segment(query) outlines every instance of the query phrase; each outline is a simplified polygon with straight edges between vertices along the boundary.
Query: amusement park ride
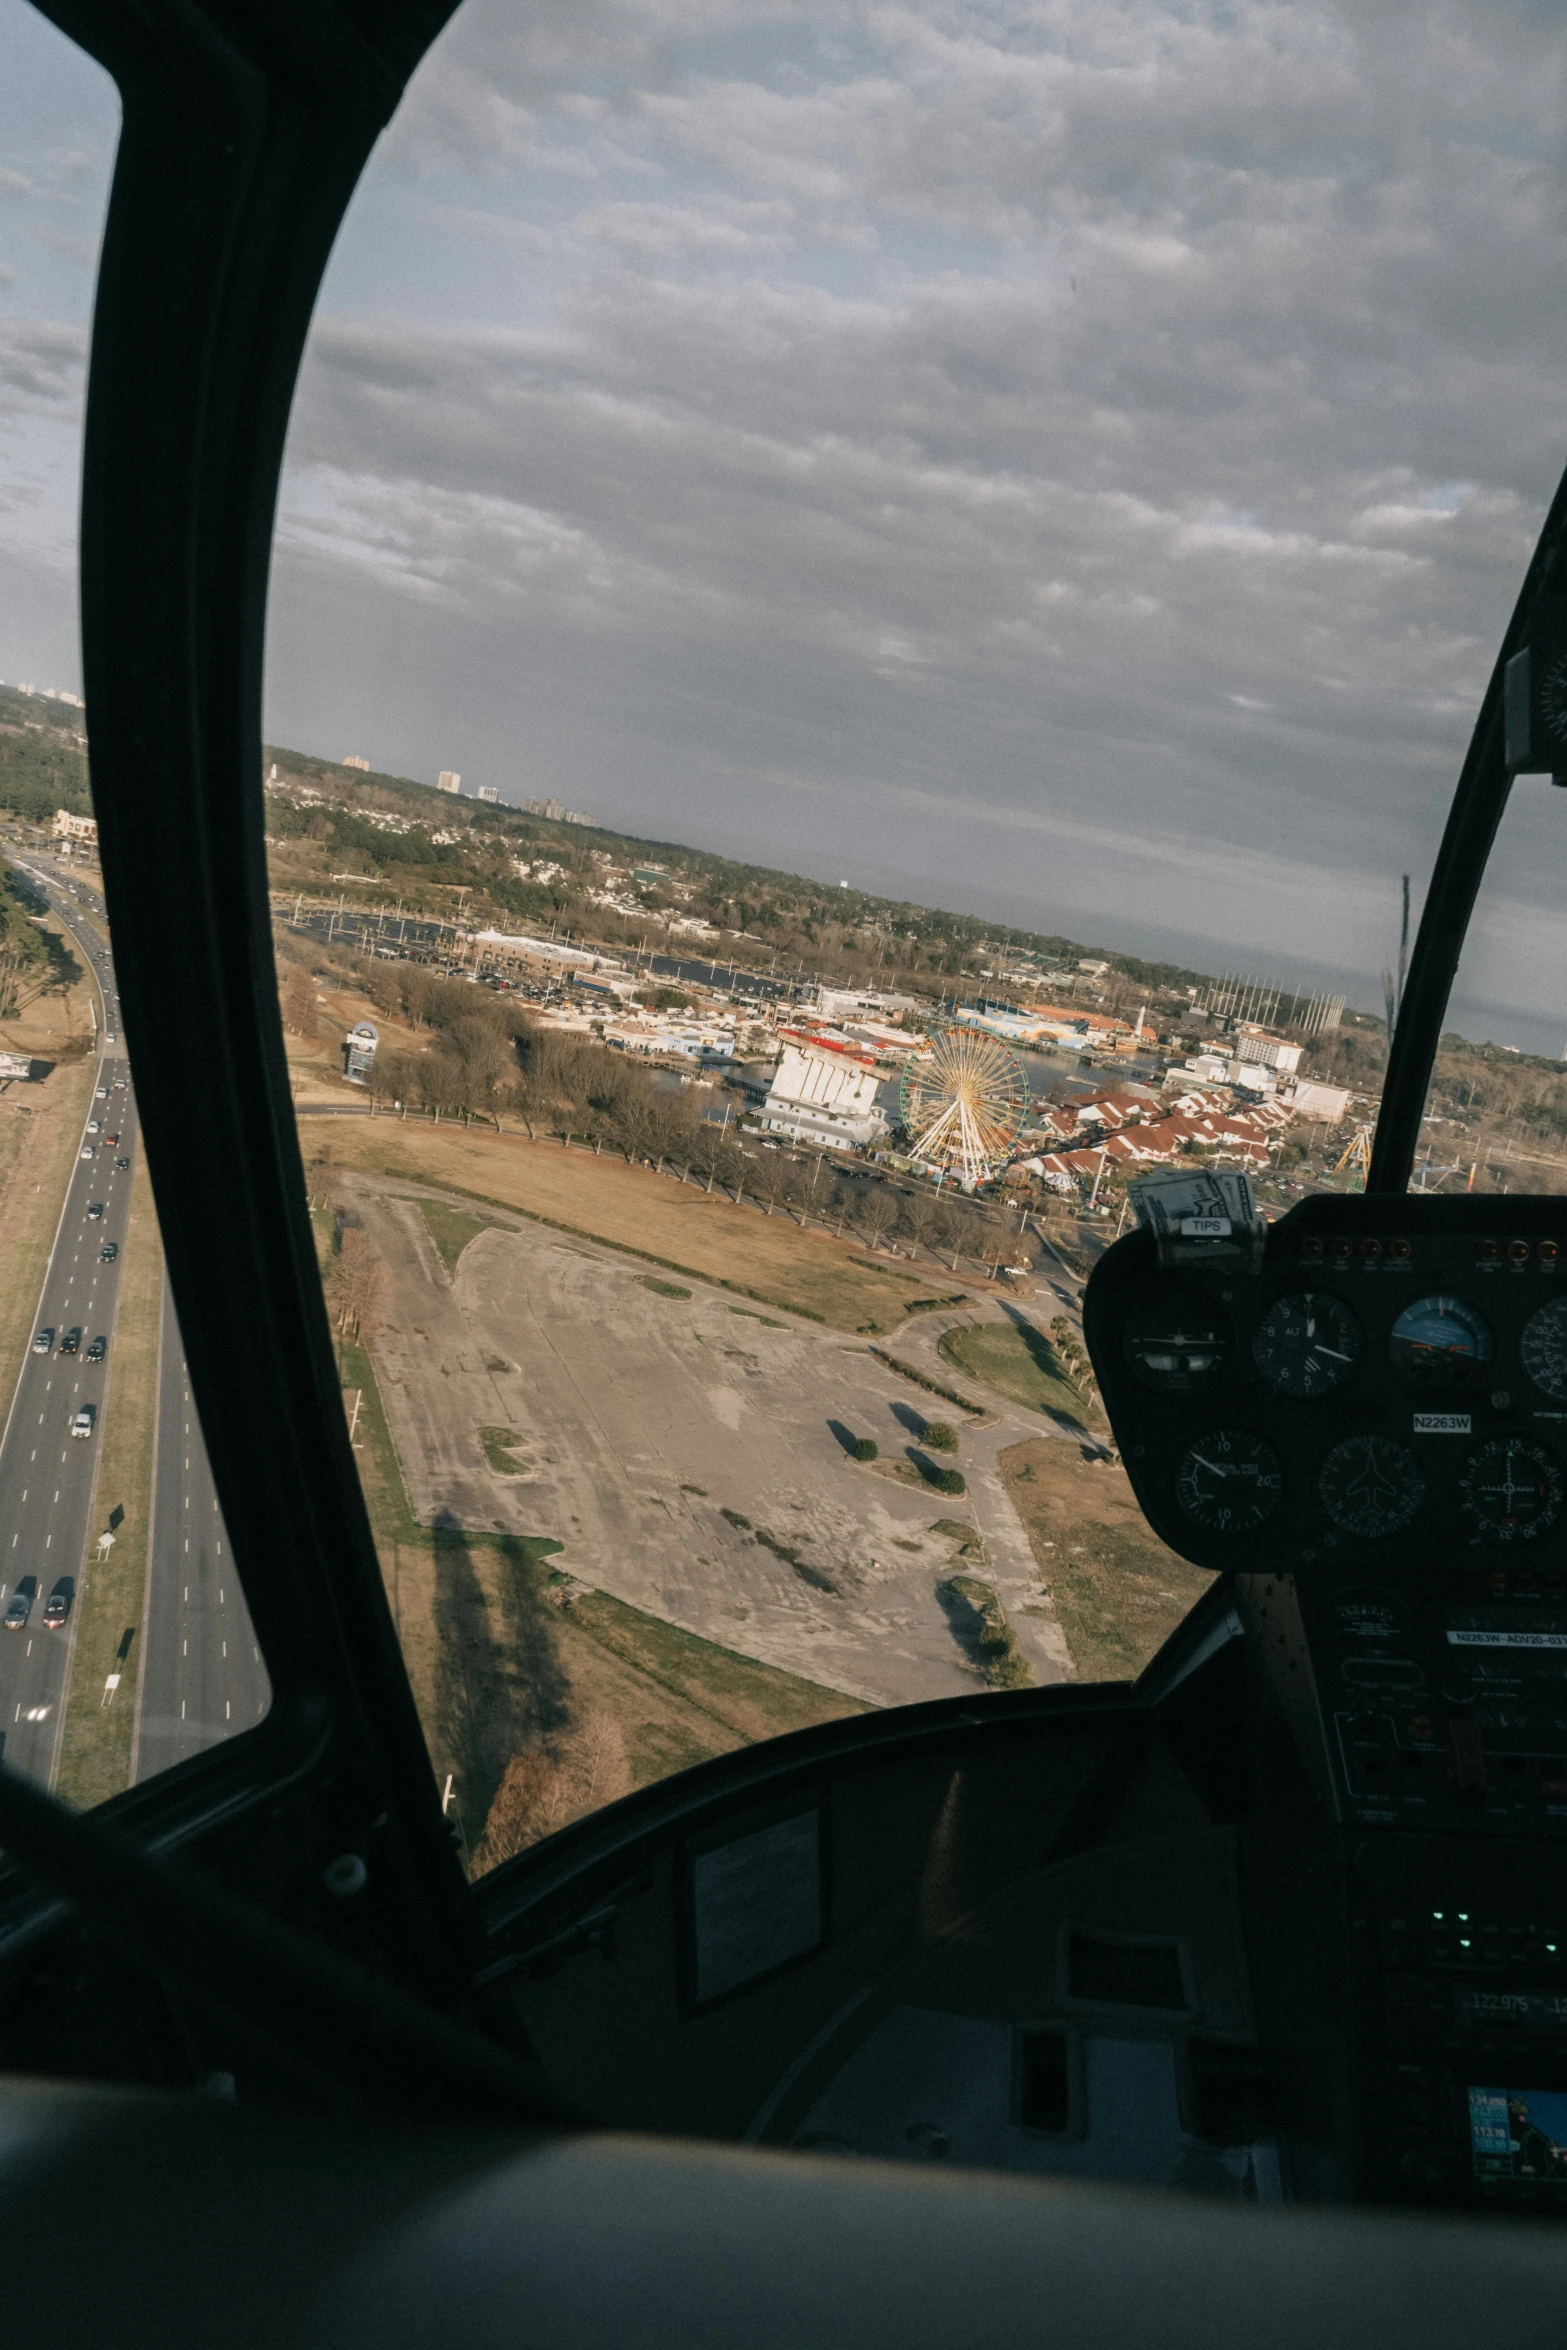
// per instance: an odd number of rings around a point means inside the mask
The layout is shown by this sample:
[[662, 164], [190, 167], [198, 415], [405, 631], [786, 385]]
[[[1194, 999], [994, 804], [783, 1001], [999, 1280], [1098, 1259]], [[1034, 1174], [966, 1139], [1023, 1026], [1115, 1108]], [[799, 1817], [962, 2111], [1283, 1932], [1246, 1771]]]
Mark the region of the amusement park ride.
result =
[[907, 1064], [900, 1090], [900, 1113], [912, 1157], [934, 1170], [939, 1180], [954, 1179], [969, 1189], [993, 1175], [1009, 1159], [1025, 1120], [1029, 1085], [1020, 1059], [1002, 1041], [975, 1028], [949, 1023], [933, 1033], [929, 1054]]

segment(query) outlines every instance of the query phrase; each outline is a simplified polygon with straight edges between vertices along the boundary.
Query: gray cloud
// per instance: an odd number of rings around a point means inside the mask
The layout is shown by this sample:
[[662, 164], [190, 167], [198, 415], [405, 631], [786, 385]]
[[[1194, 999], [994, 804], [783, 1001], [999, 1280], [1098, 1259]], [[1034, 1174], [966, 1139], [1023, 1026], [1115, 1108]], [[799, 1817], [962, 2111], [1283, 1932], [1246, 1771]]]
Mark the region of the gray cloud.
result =
[[[1562, 458], [1567, 291], [1558, 29], [1529, 5], [1168, 7], [1141, 0], [749, 12], [726, 6], [595, 7], [573, 24], [472, 0], [425, 68], [361, 198], [311, 350], [295, 421], [274, 607], [273, 726], [347, 722], [363, 674], [362, 725], [402, 730], [377, 756], [436, 755], [504, 785], [554, 783], [618, 820], [820, 868], [843, 859], [923, 893], [1110, 932], [1116, 919], [1376, 969], [1391, 878], [1428, 858], [1486, 672]], [[1550, 921], [1541, 862], [1504, 856], [1498, 885]]]

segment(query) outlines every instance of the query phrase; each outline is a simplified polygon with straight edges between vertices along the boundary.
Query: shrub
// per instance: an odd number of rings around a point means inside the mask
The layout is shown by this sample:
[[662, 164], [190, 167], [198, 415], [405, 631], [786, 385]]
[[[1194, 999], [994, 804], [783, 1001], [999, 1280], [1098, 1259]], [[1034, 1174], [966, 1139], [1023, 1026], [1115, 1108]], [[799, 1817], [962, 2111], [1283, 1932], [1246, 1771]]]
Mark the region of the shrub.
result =
[[858, 1462], [872, 1462], [878, 1457], [878, 1448], [873, 1439], [861, 1437], [855, 1440], [852, 1448], [853, 1458]]
[[944, 1468], [936, 1471], [932, 1479], [933, 1483], [938, 1490], [948, 1495], [959, 1496], [966, 1493], [966, 1480], [958, 1470]]
[[958, 1433], [951, 1424], [938, 1421], [931, 1421], [924, 1424], [922, 1432], [923, 1441], [931, 1450], [954, 1454], [958, 1448]]

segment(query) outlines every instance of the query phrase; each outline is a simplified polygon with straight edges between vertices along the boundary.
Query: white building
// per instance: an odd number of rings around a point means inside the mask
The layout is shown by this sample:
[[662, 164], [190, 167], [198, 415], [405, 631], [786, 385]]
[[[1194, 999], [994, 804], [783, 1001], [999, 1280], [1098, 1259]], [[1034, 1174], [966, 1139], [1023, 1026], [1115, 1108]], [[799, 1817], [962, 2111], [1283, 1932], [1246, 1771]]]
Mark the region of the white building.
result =
[[474, 796], [478, 801], [493, 804], [499, 803], [499, 790], [495, 787], [477, 787]]
[[1244, 1026], [1238, 1031], [1237, 1054], [1240, 1060], [1270, 1067], [1282, 1075], [1294, 1074], [1298, 1070], [1304, 1048], [1299, 1044], [1288, 1042], [1259, 1027]]
[[1337, 1124], [1347, 1115], [1350, 1097], [1348, 1089], [1306, 1079], [1297, 1079], [1292, 1091], [1282, 1097], [1297, 1116]]
[[863, 1146], [888, 1132], [888, 1122], [877, 1102], [879, 1080], [874, 1058], [847, 1046], [835, 1046], [824, 1041], [784, 1036], [778, 1067], [759, 1116], [762, 1127], [794, 1139], [824, 1144]]
[[461, 774], [456, 771], [442, 770], [438, 775], [436, 788], [441, 792], [453, 795], [460, 794]]
[[97, 819], [76, 815], [62, 809], [56, 812], [51, 828], [52, 837], [59, 840], [95, 846], [98, 839]]

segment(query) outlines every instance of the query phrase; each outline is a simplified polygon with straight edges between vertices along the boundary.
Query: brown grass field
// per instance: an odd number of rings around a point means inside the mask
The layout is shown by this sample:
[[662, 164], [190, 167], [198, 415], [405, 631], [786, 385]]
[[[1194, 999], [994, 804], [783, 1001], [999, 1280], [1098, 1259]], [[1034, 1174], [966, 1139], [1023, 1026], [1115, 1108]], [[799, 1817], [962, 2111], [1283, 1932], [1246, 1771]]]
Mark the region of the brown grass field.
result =
[[1030, 1439], [1002, 1453], [999, 1464], [1007, 1491], [1028, 1533], [1041, 1576], [1049, 1590], [1081, 1681], [1135, 1677], [1213, 1580], [1163, 1545], [1145, 1522], [1121, 1467], [1087, 1461], [1078, 1447], [1052, 1439]]
[[541, 1219], [559, 1228], [640, 1254], [661, 1266], [797, 1312], [842, 1331], [879, 1335], [903, 1326], [911, 1303], [929, 1297], [932, 1279], [901, 1264], [869, 1262], [857, 1247], [820, 1230], [802, 1228], [781, 1210], [770, 1217], [748, 1200], [744, 1205], [611, 1154], [495, 1133], [493, 1129], [387, 1117], [305, 1121], [300, 1130], [308, 1171], [328, 1165], [365, 1170], [432, 1185]]
[[0, 1425], [11, 1404], [93, 1087], [94, 1061], [90, 1052], [92, 983], [85, 978], [63, 994], [54, 989], [25, 1007], [18, 1017], [0, 1022], [0, 1047], [56, 1064], [42, 1082], [11, 1083], [0, 1094], [0, 1259], [6, 1270], [0, 1290]]

